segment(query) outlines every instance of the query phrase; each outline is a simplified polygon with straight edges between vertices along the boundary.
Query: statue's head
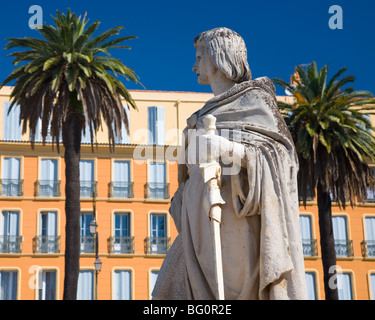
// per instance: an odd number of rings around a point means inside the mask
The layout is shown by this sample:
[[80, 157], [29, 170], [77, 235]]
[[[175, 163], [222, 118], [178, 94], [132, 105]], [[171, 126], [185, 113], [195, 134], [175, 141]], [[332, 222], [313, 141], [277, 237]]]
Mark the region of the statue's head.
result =
[[251, 79], [251, 72], [247, 60], [247, 51], [245, 43], [242, 37], [234, 31], [224, 27], [221, 27], [203, 32], [194, 39], [194, 45], [196, 49], [201, 46], [205, 47], [210, 57], [213, 64], [221, 71], [225, 74], [227, 78], [237, 83], [243, 82]]

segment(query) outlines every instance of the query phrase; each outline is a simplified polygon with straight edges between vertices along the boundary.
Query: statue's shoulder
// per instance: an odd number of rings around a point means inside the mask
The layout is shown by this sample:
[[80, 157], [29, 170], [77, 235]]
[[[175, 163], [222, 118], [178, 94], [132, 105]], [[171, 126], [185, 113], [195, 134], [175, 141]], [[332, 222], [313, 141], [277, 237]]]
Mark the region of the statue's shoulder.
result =
[[272, 98], [276, 98], [276, 92], [275, 87], [272, 81], [267, 77], [261, 77], [253, 80], [250, 80], [239, 84], [237, 88], [239, 93], [243, 93], [240, 96], [240, 100], [247, 100], [257, 98], [265, 97]]
[[266, 76], [262, 76], [264, 77], [255, 78], [257, 79], [252, 80], [253, 84], [255, 87], [259, 87], [266, 91], [268, 94], [272, 95], [276, 95], [276, 90], [274, 85], [271, 79]]

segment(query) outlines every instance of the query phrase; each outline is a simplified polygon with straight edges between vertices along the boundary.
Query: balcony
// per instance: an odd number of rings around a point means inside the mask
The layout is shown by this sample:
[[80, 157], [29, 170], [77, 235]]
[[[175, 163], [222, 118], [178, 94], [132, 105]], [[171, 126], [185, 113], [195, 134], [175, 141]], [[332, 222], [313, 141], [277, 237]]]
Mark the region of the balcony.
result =
[[60, 189], [61, 181], [57, 180], [39, 180], [35, 182], [35, 193], [37, 197], [60, 197], [61, 193]]
[[82, 236], [81, 234], [80, 241], [80, 253], [95, 253], [95, 237], [91, 236], [92, 235], [86, 236]]
[[83, 198], [89, 198], [93, 197], [93, 195], [97, 196], [97, 181], [80, 181], [80, 197]]
[[34, 253], [60, 253], [60, 236], [35, 236], [33, 240]]
[[145, 185], [145, 197], [149, 199], [168, 199], [170, 198], [169, 191], [169, 183], [158, 183], [150, 182]]
[[1, 179], [0, 181], [1, 193], [0, 191], [1, 196], [17, 197], [22, 196], [23, 196], [23, 180], [15, 179]]
[[109, 183], [109, 190], [110, 198], [133, 198], [134, 196], [133, 191], [133, 187], [134, 183], [132, 182], [124, 182], [114, 181]]
[[113, 236], [108, 239], [108, 245], [109, 253], [114, 254], [133, 254], [134, 252], [134, 237], [132, 236]]
[[317, 240], [315, 239], [302, 239], [303, 253], [304, 256], [307, 257], [315, 257], [318, 255], [317, 244]]
[[375, 241], [363, 241], [361, 242], [361, 246], [362, 256], [365, 258], [375, 258]]
[[336, 257], [352, 257], [354, 256], [353, 249], [353, 240], [335, 240], [335, 245]]
[[169, 237], [147, 237], [145, 240], [145, 248], [146, 254], [166, 254], [170, 246], [170, 242], [171, 238]]
[[10, 253], [14, 254], [21, 253], [22, 251], [22, 245], [21, 247], [22, 241], [22, 236], [11, 235], [9, 236], [0, 236], [0, 253]]

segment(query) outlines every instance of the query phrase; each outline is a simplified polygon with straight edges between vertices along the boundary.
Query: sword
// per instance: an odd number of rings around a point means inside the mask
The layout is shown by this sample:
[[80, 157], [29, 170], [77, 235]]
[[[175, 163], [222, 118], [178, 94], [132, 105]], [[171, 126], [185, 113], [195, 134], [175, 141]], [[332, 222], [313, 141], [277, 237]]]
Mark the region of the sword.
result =
[[[200, 164], [200, 168], [204, 182], [206, 185], [208, 191], [204, 203], [205, 210], [209, 213], [211, 232], [213, 240], [214, 266], [215, 276], [217, 284], [218, 294], [218, 300], [225, 300], [224, 291], [223, 266], [222, 263], [221, 238], [220, 234], [221, 214], [221, 209], [220, 205], [225, 203], [220, 194], [220, 182], [221, 168], [219, 163], [214, 159], [207, 159], [208, 163], [204, 163]], [[207, 115], [203, 120], [204, 125], [207, 135], [214, 135], [216, 130], [216, 118], [211, 115]]]

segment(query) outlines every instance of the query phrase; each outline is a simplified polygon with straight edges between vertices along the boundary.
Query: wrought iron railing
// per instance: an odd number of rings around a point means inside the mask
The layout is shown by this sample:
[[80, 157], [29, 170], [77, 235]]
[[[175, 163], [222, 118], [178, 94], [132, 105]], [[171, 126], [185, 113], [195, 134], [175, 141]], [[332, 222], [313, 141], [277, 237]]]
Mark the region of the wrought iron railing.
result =
[[33, 240], [34, 248], [34, 253], [60, 253], [60, 236], [35, 236]]
[[14, 197], [23, 196], [23, 180], [17, 179], [1, 179], [0, 182], [0, 188], [1, 188], [0, 192], [1, 196], [12, 196]]
[[95, 237], [90, 235], [88, 236], [82, 236], [81, 234], [80, 241], [80, 253], [95, 253]]
[[134, 236], [113, 236], [108, 239], [108, 243], [109, 253], [120, 254], [133, 254], [134, 252]]
[[145, 240], [145, 248], [146, 254], [166, 254], [169, 249], [170, 245], [171, 238], [169, 237], [147, 237]]
[[365, 258], [375, 258], [375, 241], [363, 241], [361, 242], [361, 246], [362, 256]]
[[317, 256], [318, 254], [317, 244], [317, 240], [315, 239], [302, 239], [303, 253], [304, 256]]
[[22, 251], [22, 236], [13, 235], [9, 235], [7, 236], [0, 236], [0, 253], [21, 253]]
[[336, 257], [352, 257], [354, 256], [353, 249], [353, 240], [336, 240], [335, 238], [335, 245]]
[[169, 183], [158, 183], [150, 182], [145, 185], [145, 194], [146, 198], [153, 199], [168, 199], [170, 198], [169, 189]]
[[97, 181], [80, 181], [80, 197], [83, 198], [89, 198], [93, 197], [93, 193], [96, 197], [97, 195]]
[[126, 182], [112, 181], [114, 182], [110, 182], [109, 187], [110, 198], [133, 198], [134, 196], [133, 191], [133, 187], [134, 183], [132, 182]]
[[60, 190], [61, 181], [57, 180], [39, 180], [35, 182], [35, 190], [36, 196], [45, 197], [57, 197], [61, 196], [61, 188]]

